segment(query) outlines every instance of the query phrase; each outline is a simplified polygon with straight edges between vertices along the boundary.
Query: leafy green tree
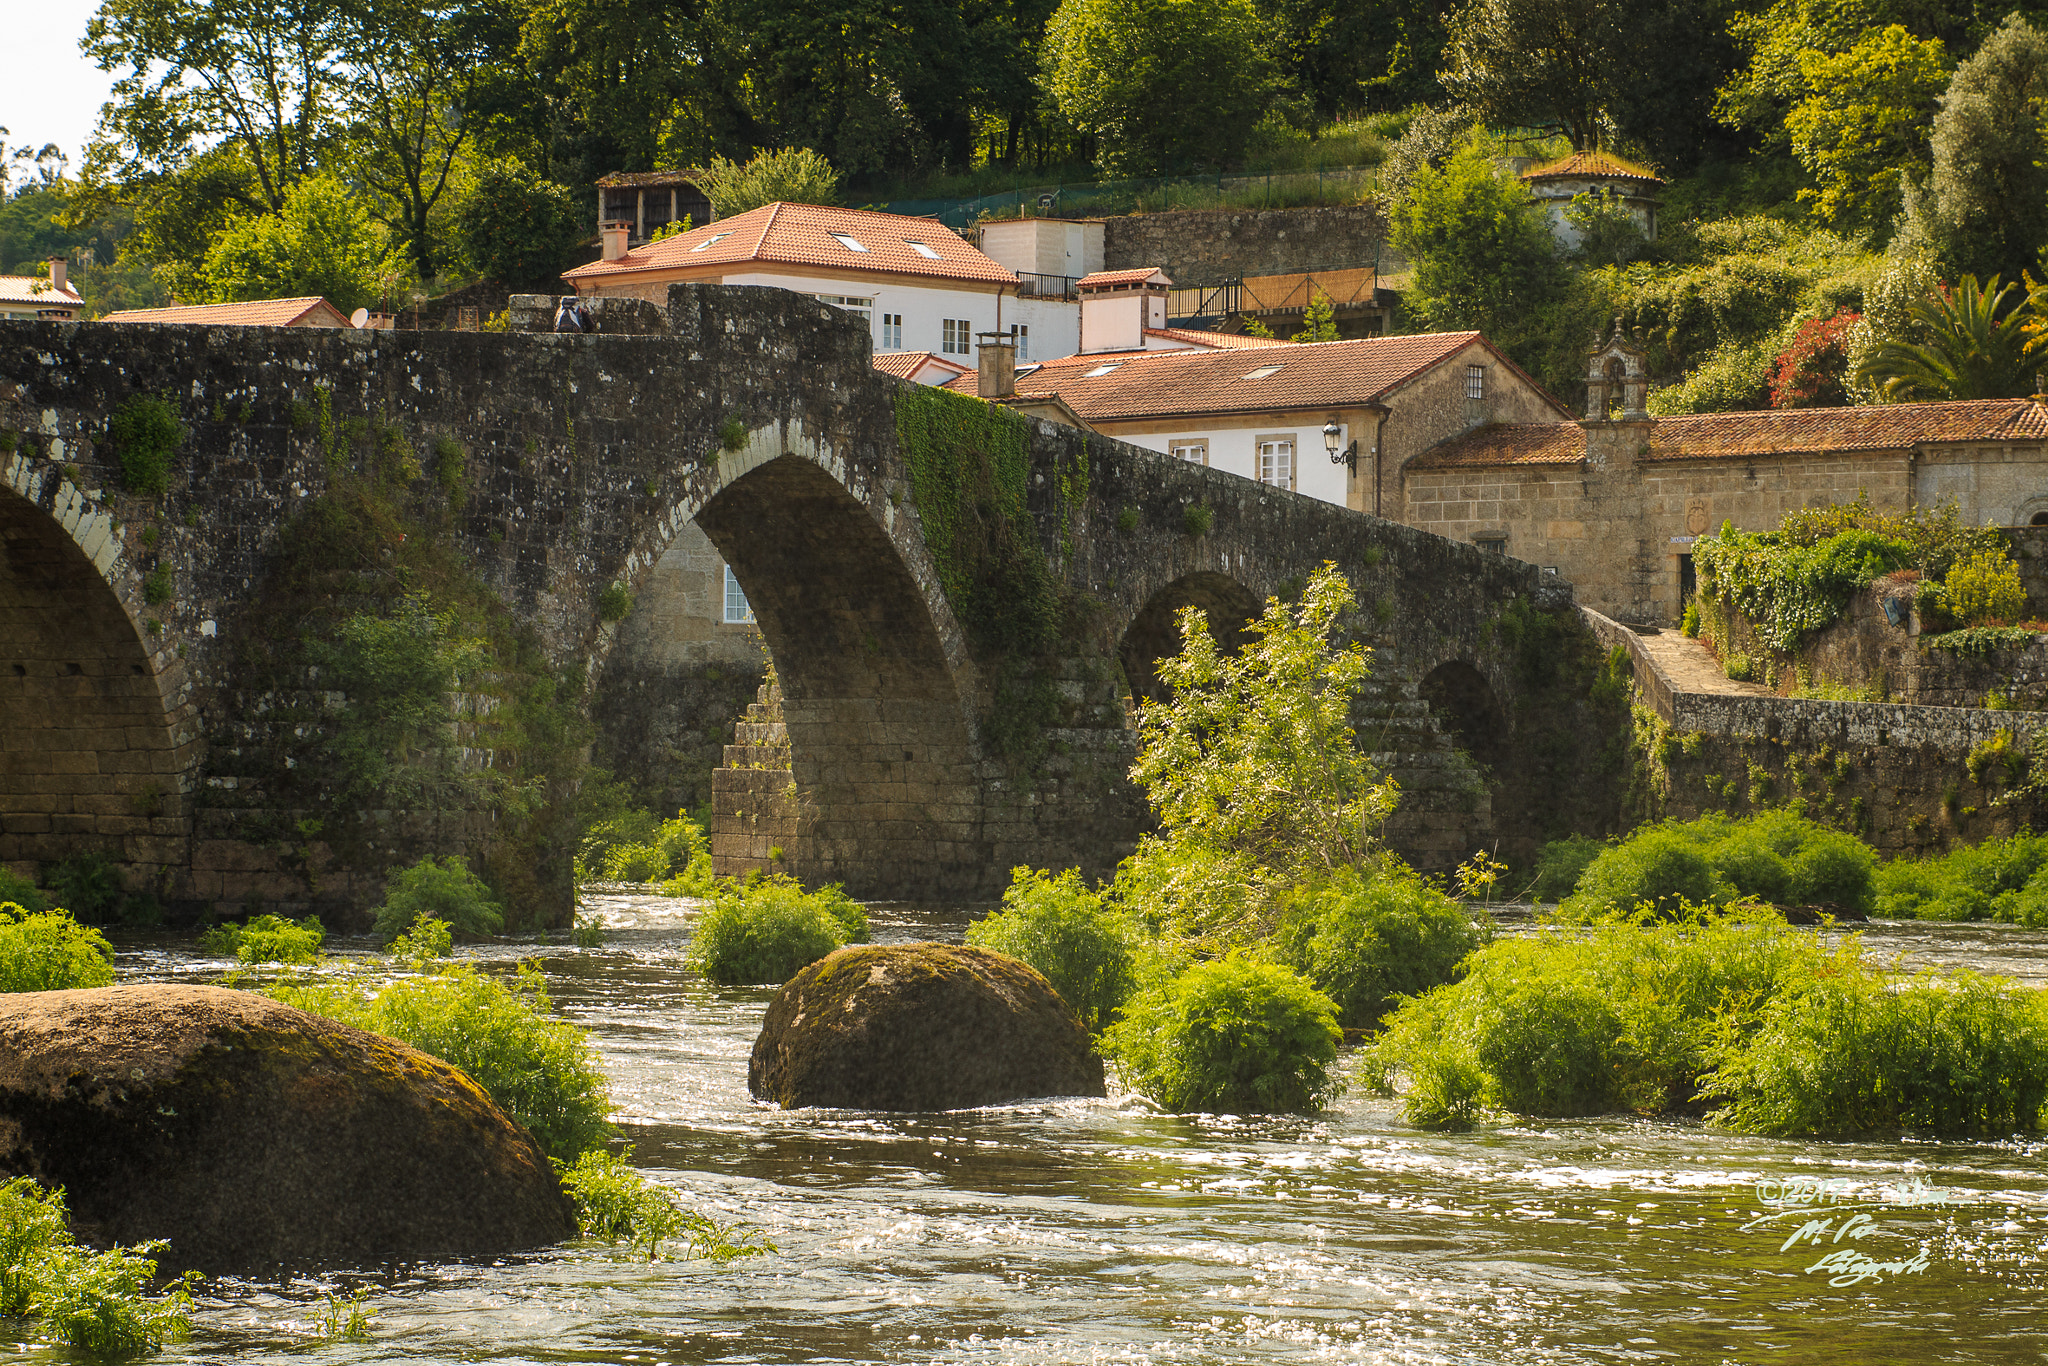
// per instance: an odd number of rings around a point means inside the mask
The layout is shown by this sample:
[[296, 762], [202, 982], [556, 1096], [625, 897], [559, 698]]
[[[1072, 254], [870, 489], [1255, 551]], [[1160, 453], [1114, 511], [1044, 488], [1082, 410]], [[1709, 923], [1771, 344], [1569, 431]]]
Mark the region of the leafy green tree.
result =
[[278, 213], [240, 218], [216, 237], [204, 261], [200, 282], [210, 302], [313, 295], [323, 296], [345, 313], [378, 300], [408, 275], [404, 258], [385, 246], [385, 235], [362, 205], [335, 176], [319, 175], [294, 185]]
[[1626, 0], [1467, 0], [1450, 16], [1444, 68], [1439, 78], [1447, 92], [1493, 124], [1546, 126], [1563, 133], [1578, 150], [1597, 146], [1607, 112], [1613, 50], [1621, 45], [1629, 16]]
[[571, 251], [582, 235], [573, 194], [565, 187], [536, 174], [514, 159], [500, 158], [483, 165], [454, 208], [455, 243], [481, 275], [513, 286], [551, 281], [564, 268]]
[[1368, 670], [1366, 647], [1335, 643], [1344, 614], [1356, 606], [1350, 587], [1333, 565], [1313, 574], [1295, 606], [1270, 599], [1262, 616], [1245, 627], [1248, 637], [1236, 656], [1222, 652], [1200, 608], [1180, 612], [1181, 653], [1158, 661], [1158, 676], [1173, 690], [1172, 702], [1144, 702], [1139, 714], [1139, 752], [1131, 774], [1148, 795], [1169, 843], [1201, 846], [1247, 857], [1260, 867], [1284, 870], [1358, 865], [1378, 847], [1378, 827], [1393, 808], [1397, 790], [1354, 745], [1349, 717], [1352, 698]]
[[1062, 115], [1096, 141], [1096, 163], [1110, 175], [1142, 175], [1228, 161], [1240, 153], [1271, 100], [1276, 76], [1259, 16], [1248, 0], [1063, 0], [1048, 27], [1042, 53], [1045, 85]]
[[1869, 383], [1888, 401], [1950, 400], [2019, 397], [2032, 392], [2039, 354], [2048, 348], [2048, 337], [2031, 336], [2022, 310], [2007, 305], [2020, 286], [2002, 283], [1995, 276], [1980, 287], [1975, 277], [1967, 276], [1953, 289], [1935, 291], [1909, 306], [1909, 314], [1925, 340], [1919, 343], [1894, 338], [1879, 342], [1863, 361], [1859, 378]]
[[1316, 290], [1304, 311], [1302, 328], [1289, 339], [1296, 343], [1313, 343], [1339, 340], [1339, 334], [1334, 306], [1326, 294]]
[[831, 205], [838, 203], [838, 174], [826, 158], [806, 147], [760, 151], [743, 166], [723, 158], [712, 158], [700, 185], [722, 218], [778, 201]]
[[1925, 175], [1929, 165], [1928, 126], [1949, 74], [1944, 46], [1936, 39], [1916, 41], [1903, 26], [1895, 24], [1869, 33], [1839, 57], [1811, 50], [1798, 55], [1798, 67], [1806, 94], [1787, 114], [1785, 125], [1794, 152], [1820, 188], [1800, 190], [1801, 200], [1814, 203], [1821, 217], [1838, 226], [1885, 225], [1898, 213], [1904, 183]]
[[1905, 235], [1910, 246], [1924, 246], [1945, 270], [1962, 275], [2016, 278], [2033, 263], [2048, 237], [2048, 37], [2014, 13], [1954, 74], [1933, 125], [1933, 171], [1925, 193], [1908, 193]]
[[1493, 144], [1473, 136], [1439, 170], [1425, 165], [1413, 173], [1406, 200], [1396, 208], [1391, 221], [1391, 241], [1416, 265], [1411, 300], [1435, 329], [1477, 328], [1490, 334], [1511, 334], [1556, 297], [1562, 284], [1552, 236], [1530, 200], [1525, 185], [1498, 165]]

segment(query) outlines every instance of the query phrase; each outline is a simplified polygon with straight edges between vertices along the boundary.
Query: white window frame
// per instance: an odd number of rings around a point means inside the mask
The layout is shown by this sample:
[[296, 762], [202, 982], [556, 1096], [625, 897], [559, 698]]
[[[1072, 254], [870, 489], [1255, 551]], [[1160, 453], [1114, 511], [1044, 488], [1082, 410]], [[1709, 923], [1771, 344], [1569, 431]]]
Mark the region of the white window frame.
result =
[[942, 343], [941, 354], [952, 355], [972, 355], [971, 345], [973, 333], [971, 319], [942, 319]]
[[860, 317], [864, 324], [872, 325], [872, 310], [874, 301], [872, 297], [861, 297], [820, 294], [815, 297], [820, 301], [854, 314]]
[[864, 254], [868, 253], [868, 249], [857, 239], [847, 233], [829, 229], [827, 234], [845, 249]]
[[1180, 441], [1170, 443], [1169, 452], [1174, 458], [1206, 467], [1209, 463], [1208, 441], [1204, 440]]
[[942, 259], [940, 253], [924, 241], [905, 238], [903, 242], [924, 258], [937, 261]]
[[1295, 465], [1296, 441], [1293, 434], [1270, 434], [1257, 436], [1255, 448], [1257, 479], [1260, 483], [1291, 491], [1295, 489]]
[[881, 349], [887, 351], [899, 351], [903, 349], [903, 316], [899, 313], [883, 313], [881, 319], [882, 344]]
[[723, 601], [721, 618], [724, 624], [747, 625], [756, 624], [755, 614], [736, 578], [730, 565], [726, 563], [723, 567]]
[[1468, 364], [1466, 371], [1466, 398], [1474, 400], [1485, 398], [1485, 385], [1486, 367], [1478, 364]]
[[1013, 343], [1015, 350], [1014, 357], [1016, 361], [1024, 361], [1029, 359], [1029, 325], [1013, 324], [1011, 329]]

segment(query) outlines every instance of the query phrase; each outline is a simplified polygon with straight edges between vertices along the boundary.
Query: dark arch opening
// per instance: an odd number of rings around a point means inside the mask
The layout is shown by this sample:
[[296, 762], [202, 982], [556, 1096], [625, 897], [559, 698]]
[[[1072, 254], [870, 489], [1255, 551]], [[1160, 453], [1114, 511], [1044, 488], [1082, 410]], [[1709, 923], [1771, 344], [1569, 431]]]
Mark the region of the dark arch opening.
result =
[[125, 866], [130, 885], [141, 883], [177, 856], [168, 852], [184, 834], [184, 776], [191, 755], [182, 752], [148, 652], [120, 600], [71, 536], [43, 509], [0, 484], [0, 798], [0, 862], [48, 862], [98, 852]]
[[699, 512], [696, 521], [729, 564], [753, 611], [778, 673], [799, 813], [797, 843], [782, 845], [785, 867], [807, 881], [843, 881], [856, 895], [913, 898], [980, 889], [946, 885], [947, 876], [979, 879], [980, 805], [966, 707], [924, 594], [871, 512], [814, 462], [789, 455], [760, 466], [727, 487]]
[[1463, 661], [1451, 661], [1434, 668], [1420, 683], [1420, 693], [1441, 727], [1451, 736], [1458, 747], [1485, 769], [1497, 769], [1509, 737], [1505, 714], [1489, 683], [1474, 666]]
[[2029, 525], [2034, 526], [2048, 526], [2048, 511], [2035, 512], [2030, 518]]
[[1157, 676], [1156, 661], [1178, 654], [1182, 647], [1176, 619], [1181, 609], [1191, 606], [1204, 610], [1211, 634], [1225, 653], [1236, 654], [1248, 638], [1247, 623], [1259, 614], [1260, 602], [1250, 590], [1224, 574], [1201, 571], [1181, 578], [1156, 591], [1131, 621], [1118, 650], [1133, 701], [1168, 701], [1171, 693]]

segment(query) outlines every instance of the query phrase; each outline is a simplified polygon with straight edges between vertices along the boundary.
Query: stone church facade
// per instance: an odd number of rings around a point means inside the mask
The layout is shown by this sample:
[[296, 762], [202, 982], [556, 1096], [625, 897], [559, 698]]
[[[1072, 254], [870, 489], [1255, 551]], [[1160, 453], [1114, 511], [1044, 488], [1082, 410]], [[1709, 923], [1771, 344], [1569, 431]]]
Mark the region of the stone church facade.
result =
[[1641, 343], [1618, 327], [1590, 358], [1586, 414], [1577, 422], [1482, 426], [1424, 450], [1403, 463], [1389, 515], [1421, 529], [1482, 545], [1552, 570], [1576, 586], [1578, 601], [1620, 621], [1674, 623], [1691, 588], [1691, 543], [1727, 521], [1748, 532], [1770, 529], [1790, 510], [1866, 497], [1879, 508], [1935, 507], [1953, 498], [1966, 524], [2006, 526], [2048, 524], [2048, 405], [2031, 398], [1654, 417], [1644, 409], [1647, 387]]

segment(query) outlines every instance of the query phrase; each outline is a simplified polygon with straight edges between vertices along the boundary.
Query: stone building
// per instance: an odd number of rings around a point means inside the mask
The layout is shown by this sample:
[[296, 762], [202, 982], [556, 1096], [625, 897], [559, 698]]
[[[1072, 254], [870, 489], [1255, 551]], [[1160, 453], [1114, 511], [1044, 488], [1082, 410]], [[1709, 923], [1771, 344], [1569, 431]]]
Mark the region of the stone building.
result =
[[1534, 201], [1543, 209], [1555, 240], [1567, 251], [1578, 248], [1581, 234], [1566, 215], [1573, 199], [1582, 194], [1611, 194], [1627, 211], [1647, 240], [1654, 241], [1657, 236], [1658, 195], [1664, 182], [1648, 170], [1601, 151], [1583, 151], [1519, 174]]
[[1587, 413], [1579, 422], [1493, 423], [1434, 444], [1401, 464], [1388, 515], [1424, 530], [1484, 544], [1554, 570], [1575, 585], [1580, 602], [1620, 621], [1675, 622], [1692, 587], [1691, 544], [1727, 521], [1749, 532], [1773, 528], [1789, 510], [1868, 497], [1879, 508], [1931, 507], [1953, 499], [1964, 522], [1977, 525], [2048, 524], [2048, 407], [2031, 398], [1651, 417], [1644, 409], [1647, 385], [1641, 342], [1617, 327], [1589, 361]]

